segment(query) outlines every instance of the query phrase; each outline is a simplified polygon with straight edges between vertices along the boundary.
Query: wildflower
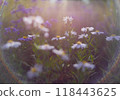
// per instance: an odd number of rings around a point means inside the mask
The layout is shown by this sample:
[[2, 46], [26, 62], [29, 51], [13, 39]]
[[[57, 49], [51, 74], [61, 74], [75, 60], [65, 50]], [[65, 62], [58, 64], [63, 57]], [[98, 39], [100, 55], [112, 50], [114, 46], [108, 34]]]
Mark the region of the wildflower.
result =
[[[71, 34], [72, 35], [77, 35], [77, 32], [76, 32], [72, 30], [73, 31], [67, 32], [66, 30], [65, 35], [68, 36]], [[70, 33], [70, 34], [69, 35], [69, 33]]]
[[65, 36], [62, 37], [58, 35], [57, 36], [52, 38], [51, 40], [53, 41], [54, 40], [62, 40], [66, 38]]
[[79, 35], [78, 39], [80, 39], [84, 37], [87, 38], [88, 36], [88, 34], [83, 34]]
[[46, 50], [46, 51], [54, 49], [54, 46], [48, 45], [50, 44], [38, 45], [34, 44], [35, 47], [40, 50]]
[[49, 37], [49, 33], [45, 32], [47, 33], [44, 33], [44, 37], [47, 38]]
[[73, 49], [77, 48], [77, 49], [81, 48], [82, 49], [87, 48], [87, 44], [81, 43], [83, 42], [78, 41], [77, 43], [70, 47]]
[[26, 25], [33, 25], [33, 27], [37, 27], [44, 23], [44, 21], [42, 17], [40, 16], [27, 16], [29, 17], [25, 17], [24, 16], [23, 21]]
[[68, 61], [69, 59], [69, 58], [65, 52], [61, 49], [59, 50], [54, 49], [51, 51], [57, 55], [61, 56], [62, 59]]
[[32, 39], [32, 38], [27, 36], [23, 36], [23, 37], [18, 39], [18, 40], [23, 41], [31, 41]]
[[94, 27], [88, 27], [87, 28], [89, 31], [93, 31], [94, 29]]
[[71, 33], [73, 35], [77, 35], [77, 32], [76, 32], [72, 30]]
[[52, 27], [52, 24], [48, 21], [47, 21], [43, 24], [47, 27]]
[[11, 32], [11, 28], [5, 28], [5, 31], [8, 32], [6, 33]]
[[3, 0], [5, 1], [1, 0], [0, 3], [3, 3], [3, 6], [7, 6], [8, 4], [7, 0]]
[[30, 80], [31, 79], [35, 77], [38, 77], [40, 73], [41, 73], [43, 69], [42, 70], [43, 66], [38, 64], [37, 64], [36, 63], [34, 67], [31, 67], [30, 71], [27, 72], [27, 76]]
[[85, 27], [81, 28], [82, 33], [83, 32], [92, 31], [94, 30], [94, 27]]
[[69, 32], [66, 31], [65, 34], [67, 36], [69, 36]]
[[49, 29], [43, 26], [44, 25], [40, 25], [37, 27], [41, 30], [45, 32], [49, 32]]
[[20, 42], [16, 42], [12, 40], [10, 40], [4, 45], [3, 45], [2, 49], [8, 49], [12, 47], [13, 48], [17, 48], [22, 44]]
[[36, 19], [32, 16], [28, 16], [30, 17], [25, 17], [23, 18], [23, 22], [28, 25], [31, 25], [32, 24], [34, 19]]
[[11, 27], [5, 28], [5, 30], [7, 33], [10, 32], [18, 32], [20, 31], [16, 28], [12, 26]]
[[118, 41], [120, 40], [120, 36], [115, 36], [117, 35], [113, 34], [109, 37], [106, 37], [107, 42], [108, 41], [112, 41], [114, 39]]
[[36, 35], [34, 34], [32, 35], [28, 35], [28, 38], [33, 38], [34, 39], [38, 37], [40, 37], [40, 35]]
[[66, 16], [67, 17], [63, 17], [63, 20], [66, 25], [68, 22], [72, 23], [73, 19], [72, 17]]
[[85, 70], [85, 68], [92, 69], [96, 68], [95, 67], [95, 65], [87, 62], [85, 61], [81, 61], [83, 62], [78, 62], [78, 63], [73, 65], [73, 67], [75, 67], [78, 71], [81, 67], [82, 69], [83, 73]]
[[101, 32], [97, 30], [98, 31], [92, 32], [90, 33], [93, 35], [99, 34], [98, 35], [104, 34], [104, 32]]
[[26, 9], [23, 5], [19, 5], [18, 8], [19, 9], [14, 10], [16, 9], [12, 10], [11, 14], [18, 13], [16, 12], [21, 12], [27, 14], [35, 14], [37, 10], [37, 7], [27, 8]]
[[85, 27], [81, 28], [82, 33], [83, 32], [87, 32], [87, 28], [83, 28]]

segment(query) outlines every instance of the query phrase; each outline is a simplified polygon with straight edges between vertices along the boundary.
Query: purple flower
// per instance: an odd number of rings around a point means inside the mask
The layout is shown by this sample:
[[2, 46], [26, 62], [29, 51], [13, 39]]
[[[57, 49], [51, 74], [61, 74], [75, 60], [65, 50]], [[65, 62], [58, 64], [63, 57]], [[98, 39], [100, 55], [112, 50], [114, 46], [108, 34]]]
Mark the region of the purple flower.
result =
[[[11, 14], [13, 14], [21, 11], [23, 8], [19, 8], [22, 7], [23, 6], [19, 5], [17, 10], [13, 9], [11, 12]], [[20, 7], [19, 7], [19, 6], [20, 6]]]
[[8, 2], [6, 1], [4, 1], [4, 5], [8, 5]]
[[19, 29], [13, 28], [13, 32], [19, 32]]
[[36, 7], [26, 8], [22, 5], [18, 5], [18, 8], [15, 10], [14, 8], [11, 12], [11, 14], [18, 13], [16, 12], [21, 12], [27, 14], [31, 13], [29, 14], [35, 14], [37, 12], [41, 12], [43, 9]]
[[52, 27], [52, 24], [48, 21], [47, 21], [44, 23], [45, 27]]
[[12, 26], [11, 27], [5, 28], [5, 30], [7, 33], [11, 32], [15, 32], [15, 33], [19, 32], [19, 29], [16, 28]]
[[17, 10], [14, 10], [10, 13], [13, 14], [19, 12], [26, 13], [26, 14], [30, 13], [31, 9], [32, 8], [25, 8], [23, 5], [19, 5]]
[[8, 32], [6, 33], [11, 32], [11, 28], [5, 28], [5, 31]]
[[26, 37], [28, 36], [23, 36], [23, 37], [18, 39], [18, 40], [23, 41], [30, 41], [34, 38]]

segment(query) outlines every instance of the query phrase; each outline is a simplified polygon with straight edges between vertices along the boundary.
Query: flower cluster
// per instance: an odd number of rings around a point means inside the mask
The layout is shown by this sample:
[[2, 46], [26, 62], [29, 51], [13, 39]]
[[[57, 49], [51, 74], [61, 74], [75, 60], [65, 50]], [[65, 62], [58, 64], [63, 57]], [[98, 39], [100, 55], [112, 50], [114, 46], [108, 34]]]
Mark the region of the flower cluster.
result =
[[[9, 26], [8, 26], [3, 29], [6, 34], [3, 36], [6, 41], [1, 47], [2, 50], [16, 49], [19, 49], [17, 50], [22, 53], [17, 55], [19, 59], [23, 57], [23, 54], [25, 54], [25, 59], [21, 59], [26, 61], [19, 61], [22, 66], [20, 71], [22, 72], [20, 73], [26, 75], [29, 80], [33, 80], [37, 78], [40, 82], [43, 80], [47, 83], [51, 83], [57, 79], [62, 80], [64, 76], [69, 79], [78, 79], [78, 81], [81, 77], [80, 74], [82, 74], [83, 80], [88, 75], [90, 75], [92, 71], [96, 70], [97, 66], [96, 58], [99, 57], [99, 48], [100, 48], [97, 43], [102, 42], [97, 38], [102, 38], [106, 42], [115, 40], [119, 41], [120, 40], [120, 36], [118, 36], [114, 34], [110, 36], [107, 36], [104, 31], [102, 31], [96, 30], [96, 28], [92, 26], [93, 27], [83, 27], [81, 29], [79, 25], [79, 29], [75, 29], [73, 21], [77, 20], [73, 18], [75, 17], [70, 16], [66, 16], [61, 19], [63, 23], [61, 23], [62, 28], [57, 28], [58, 23], [58, 19], [51, 18], [51, 19], [46, 17], [42, 15], [42, 12], [37, 14], [38, 10], [40, 12], [41, 10], [40, 8], [36, 7], [25, 8], [23, 5], [19, 5], [17, 9], [12, 9], [11, 13], [13, 17], [13, 14], [17, 16], [15, 20], [11, 20]], [[31, 0], [32, 3], [36, 3], [39, 1], [37, 0]], [[14, 35], [9, 36], [9, 32], [11, 35], [11, 33], [15, 33], [15, 37]], [[15, 50], [13, 54], [17, 54], [17, 51]], [[15, 0], [16, 3], [20, 0]], [[3, 4], [7, 5], [7, 2]], [[31, 61], [31, 57], [33, 57], [32, 59]]]
[[68, 22], [72, 23], [73, 19], [73, 17], [69, 16], [65, 16], [67, 17], [63, 17], [63, 20], [66, 25]]
[[44, 22], [43, 18], [40, 16], [31, 16], [27, 17], [24, 17], [23, 20], [24, 24], [25, 23], [28, 28], [30, 28], [30, 26], [32, 26], [36, 28], [38, 28], [43, 31], [45, 32], [49, 32], [49, 29], [45, 27], [42, 25]]
[[53, 41], [54, 40], [62, 40], [66, 38], [65, 36], [61, 37], [59, 35], [55, 37], [54, 36], [51, 40]]
[[78, 41], [77, 43], [70, 47], [73, 49], [77, 48], [76, 49], [82, 48], [81, 49], [87, 48], [87, 44], [81, 43], [83, 42]]

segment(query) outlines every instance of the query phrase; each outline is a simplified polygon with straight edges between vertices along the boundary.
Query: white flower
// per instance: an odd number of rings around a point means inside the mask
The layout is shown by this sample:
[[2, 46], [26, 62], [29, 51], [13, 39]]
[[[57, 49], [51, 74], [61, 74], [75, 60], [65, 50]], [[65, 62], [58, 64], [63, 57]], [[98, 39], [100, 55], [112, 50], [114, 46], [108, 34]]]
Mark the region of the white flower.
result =
[[62, 57], [61, 58], [64, 60], [67, 60], [68, 62], [69, 58], [65, 52], [61, 49], [59, 50], [54, 49], [52, 50], [53, 52], [54, 53], [58, 55]]
[[65, 35], [68, 36], [69, 36], [69, 32], [65, 31]]
[[72, 30], [71, 32], [68, 32], [66, 30], [65, 35], [68, 36], [69, 36], [69, 33], [72, 35], [77, 35], [77, 32], [76, 32]]
[[45, 32], [47, 33], [44, 33], [44, 37], [47, 38], [49, 37], [49, 33]]
[[117, 35], [113, 34], [109, 37], [106, 37], [107, 42], [108, 41], [113, 41], [111, 40], [116, 39], [118, 42], [120, 40], [120, 36], [115, 36]]
[[27, 72], [27, 76], [30, 80], [31, 79], [35, 77], [38, 77], [39, 75], [42, 71], [43, 66], [38, 64], [34, 64], [36, 65], [30, 69], [31, 70]]
[[42, 50], [47, 50], [45, 51], [50, 50], [54, 49], [54, 46], [48, 45], [50, 44], [38, 45], [34, 44], [37, 49]]
[[38, 28], [43, 31], [45, 32], [49, 32], [49, 29], [45, 27], [42, 25], [44, 22], [43, 18], [40, 16], [30, 16], [26, 17], [23, 17], [23, 21], [29, 29], [32, 24], [34, 28]]
[[36, 16], [34, 19], [35, 23], [42, 24], [44, 23], [44, 21], [42, 17], [40, 16]]
[[99, 34], [98, 35], [104, 34], [104, 32], [101, 32], [97, 30], [98, 31], [92, 32], [90, 33], [93, 35]]
[[48, 31], [49, 33], [49, 29], [43, 26], [44, 25], [39, 25], [38, 28], [43, 31], [47, 33]]
[[2, 49], [8, 49], [12, 47], [13, 48], [19, 48], [17, 47], [21, 46], [21, 42], [16, 42], [12, 40], [9, 40], [6, 44], [2, 46]]
[[31, 25], [33, 22], [33, 17], [31, 16], [27, 17], [23, 17], [23, 22], [28, 25]]
[[87, 38], [88, 36], [88, 34], [83, 34], [79, 35], [78, 39], [80, 39], [84, 37]]
[[77, 49], [81, 48], [82, 49], [87, 48], [87, 44], [81, 43], [83, 42], [78, 41], [77, 43], [70, 47], [73, 49]]
[[81, 29], [82, 32], [87, 32], [87, 28], [84, 27], [82, 28]]
[[40, 25], [44, 23], [44, 21], [42, 17], [40, 16], [29, 16], [27, 17], [23, 17], [23, 22], [27, 25], [32, 25], [32, 23], [34, 27], [38, 27]]
[[73, 67], [75, 67], [78, 71], [81, 67], [82, 69], [83, 73], [85, 70], [85, 68], [92, 69], [96, 68], [95, 67], [95, 65], [87, 62], [85, 61], [81, 62], [77, 62], [79, 63], [73, 65]]
[[94, 29], [94, 27], [88, 27], [87, 28], [89, 31], [93, 31]]
[[77, 35], [77, 32], [76, 32], [72, 30], [71, 33], [73, 35]]
[[64, 17], [63, 16], [63, 20], [66, 25], [68, 22], [72, 22], [73, 20], [73, 18], [68, 16]]
[[34, 34], [32, 35], [28, 35], [28, 38], [33, 38], [34, 39], [38, 37], [40, 37], [40, 35], [36, 35]]
[[59, 35], [55, 37], [54, 36], [51, 40], [53, 41], [54, 40], [62, 40], [66, 38], [65, 36], [61, 37]]
[[81, 28], [82, 33], [83, 32], [92, 31], [94, 30], [94, 27], [85, 27]]

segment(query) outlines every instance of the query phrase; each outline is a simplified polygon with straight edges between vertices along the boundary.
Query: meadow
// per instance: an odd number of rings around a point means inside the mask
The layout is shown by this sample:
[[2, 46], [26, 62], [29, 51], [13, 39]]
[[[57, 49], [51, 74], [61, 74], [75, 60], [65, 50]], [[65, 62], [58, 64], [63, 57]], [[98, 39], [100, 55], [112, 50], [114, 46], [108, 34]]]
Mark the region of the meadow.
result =
[[118, 13], [116, 9], [115, 4], [113, 0], [68, 0], [0, 0], [1, 7], [0, 12], [1, 16], [0, 21], [0, 29], [1, 27], [0, 36], [0, 46], [2, 54], [1, 58], [2, 58], [8, 67], [8, 69], [12, 72], [15, 77], [23, 83], [38, 83], [42, 84], [45, 83], [49, 84], [51, 83], [55, 84], [56, 83], [69, 84], [73, 83], [77, 84], [86, 83], [99, 83], [102, 77], [104, 77], [112, 68], [112, 64], [118, 55], [119, 51], [119, 45], [120, 37], [119, 32], [118, 17]]

